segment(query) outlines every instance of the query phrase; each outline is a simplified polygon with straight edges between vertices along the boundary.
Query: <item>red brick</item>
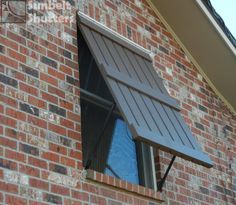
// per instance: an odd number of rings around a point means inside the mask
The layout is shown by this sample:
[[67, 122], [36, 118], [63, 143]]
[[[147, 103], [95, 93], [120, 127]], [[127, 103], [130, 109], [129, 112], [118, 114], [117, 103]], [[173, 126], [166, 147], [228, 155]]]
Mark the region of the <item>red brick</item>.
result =
[[10, 40], [10, 39], [0, 36], [0, 40], [1, 44], [5, 44], [4, 45], [11, 48], [15, 50], [18, 50], [18, 44], [13, 41]]
[[65, 98], [65, 92], [57, 88], [50, 86], [48, 86], [48, 92], [51, 94], [56, 95], [62, 98]]
[[50, 152], [44, 152], [41, 157], [43, 158], [41, 159], [45, 159], [56, 162], [59, 162], [59, 156], [57, 154]]
[[48, 93], [46, 93], [42, 91], [41, 90], [41, 95], [43, 100], [51, 102], [55, 104], [59, 103], [58, 102], [58, 98]]
[[56, 44], [57, 45], [64, 46], [64, 41], [62, 39], [58, 38], [54, 35], [48, 34], [48, 40]]
[[60, 125], [61, 125], [67, 128], [74, 129], [74, 127], [75, 127], [73, 122], [69, 120], [67, 120], [63, 118], [61, 118], [60, 121]]
[[0, 62], [9, 66], [13, 68], [17, 68], [18, 64], [17, 61], [14, 60], [2, 55], [0, 55]]
[[43, 39], [40, 39], [39, 42], [40, 45], [53, 51], [56, 51], [57, 50], [57, 46], [55, 44], [51, 43], [50, 42]]
[[65, 74], [61, 72], [58, 72], [57, 70], [50, 68], [48, 68], [48, 74], [52, 76], [53, 76], [58, 79], [65, 80]]
[[89, 199], [89, 194], [87, 193], [75, 190], [72, 190], [72, 197], [83, 201], [88, 201]]
[[29, 114], [28, 119], [27, 121], [32, 124], [38, 127], [44, 128], [47, 129], [47, 122], [46, 121], [30, 115]]
[[22, 162], [26, 162], [26, 158], [25, 154], [20, 153], [15, 151], [6, 149], [5, 152], [5, 157], [9, 159], [11, 159]]
[[7, 104], [9, 106], [13, 107], [17, 107], [17, 101], [16, 100], [6, 96], [0, 94], [0, 96], [1, 102]]
[[96, 186], [91, 184], [83, 183], [82, 185], [82, 189], [87, 192], [90, 192], [94, 194], [98, 194], [99, 192], [99, 188]]
[[49, 50], [47, 50], [47, 55], [48, 57], [53, 59], [57, 61], [59, 60], [59, 55], [56, 53]]
[[99, 193], [100, 194], [105, 197], [110, 197], [108, 198], [116, 199], [116, 192], [110, 189], [100, 188]]
[[50, 142], [49, 147], [50, 151], [55, 151], [53, 152], [59, 153], [63, 155], [66, 155], [67, 153], [67, 149], [65, 147], [51, 143]]
[[3, 133], [3, 129], [4, 131], [3, 126], [0, 126], [0, 133], [2, 136]]
[[26, 114], [22, 112], [16, 110], [10, 109], [12, 108], [8, 108], [7, 107], [6, 112], [7, 115], [19, 120], [25, 121], [26, 119]]
[[89, 16], [93, 18], [94, 18], [94, 9], [93, 4], [89, 4]]
[[10, 139], [4, 137], [0, 137], [0, 144], [3, 146], [8, 147], [12, 149], [16, 149], [17, 145], [17, 142]]
[[49, 183], [44, 181], [33, 178], [30, 178], [29, 183], [31, 187], [35, 187], [36, 188], [45, 190], [49, 190]]
[[31, 165], [41, 168], [46, 169], [47, 167], [47, 162], [44, 160], [38, 159], [31, 156], [28, 156], [28, 163]]
[[76, 205], [82, 205], [82, 202], [81, 202], [74, 200], [68, 199], [64, 199], [64, 205], [73, 205], [71, 204]]
[[63, 166], [64, 165], [71, 167], [76, 168], [76, 161], [72, 159], [65, 157], [61, 156], [63, 157], [60, 157], [60, 162]]
[[67, 112], [68, 114], [68, 116], [67, 116], [70, 120], [78, 122], [80, 121], [80, 115], [76, 114], [72, 112]]
[[5, 135], [12, 138], [16, 139], [17, 138], [17, 134], [16, 130], [9, 128], [5, 128]]
[[91, 203], [102, 205], [106, 205], [106, 199], [99, 196], [93, 195], [91, 195]]
[[187, 196], [182, 195], [178, 194], [177, 195], [177, 200], [184, 203], [188, 204], [189, 203], [188, 200]]
[[0, 85], [0, 93], [4, 93], [5, 91], [5, 85], [1, 84]]
[[66, 74], [71, 75], [72, 75], [72, 69], [69, 67], [64, 65], [60, 65], [60, 69], [59, 67], [60, 71], [61, 71]]
[[122, 202], [131, 204], [132, 202], [132, 197], [130, 195], [123, 193], [117, 193], [117, 199]]
[[80, 138], [80, 134], [77, 132], [71, 131], [73, 130], [68, 130], [68, 137], [78, 140], [82, 140]]
[[51, 192], [54, 193], [67, 196], [67, 197], [70, 196], [70, 192], [69, 188], [64, 187], [57, 185], [51, 185]]
[[31, 201], [30, 199], [29, 204], [30, 205], [49, 205], [46, 203], [35, 201]]
[[9, 57], [10, 57], [14, 59], [23, 63], [27, 62], [26, 61], [26, 57], [23, 55], [10, 49], [8, 49], [8, 53]]
[[31, 176], [38, 177], [40, 176], [40, 170], [36, 168], [22, 164], [21, 165], [20, 163], [19, 168], [20, 173], [23, 173]]
[[13, 40], [17, 42], [18, 43], [25, 45], [26, 43], [26, 42], [25, 38], [17, 34], [13, 33], [9, 31], [7, 33], [7, 37], [8, 37]]
[[27, 47], [32, 49], [33, 50], [38, 52], [44, 55], [46, 55], [46, 49], [43, 47], [31, 41], [27, 41]]
[[11, 118], [1, 115], [0, 116], [0, 122], [5, 125], [15, 128], [16, 128], [16, 125], [17, 121]]
[[133, 203], [139, 205], [148, 205], [147, 201], [137, 198], [134, 198], [134, 199]]
[[81, 130], [81, 125], [80, 124], [76, 124], [76, 129], [74, 129], [78, 132], [82, 131]]
[[[77, 47], [67, 43], [65, 43], [65, 47], [68, 51], [69, 50], [74, 53], [77, 53]], [[74, 68], [73, 66], [72, 68]], [[70, 67], [70, 66], [69, 65], [69, 67]]]
[[29, 49], [23, 46], [20, 46], [20, 50], [19, 48], [21, 54], [27, 55], [28, 57], [29, 53]]
[[60, 126], [59, 126], [49, 123], [48, 125], [48, 129], [61, 135], [64, 135], [65, 137], [66, 133], [66, 129]]
[[6, 200], [5, 198], [6, 204], [13, 205], [22, 205], [27, 203], [27, 200], [26, 199], [15, 196], [10, 195], [6, 195]]
[[73, 111], [73, 104], [67, 101], [60, 99], [59, 101], [59, 105], [62, 107], [67, 109]]
[[50, 84], [54, 86], [58, 86], [58, 80], [57, 79], [50, 76], [46, 74], [42, 73], [40, 75], [40, 80], [41, 80]]
[[112, 3], [109, 1], [105, 0], [105, 5], [107, 6], [115, 11], [117, 11], [117, 6], [116, 6]]
[[38, 96], [38, 89], [33, 87], [30, 85], [28, 85], [24, 83], [20, 82], [19, 87], [21, 88], [19, 89], [30, 94], [35, 95], [33, 96]]
[[74, 158], [78, 160], [81, 160], [82, 158], [82, 153], [79, 151], [70, 150], [69, 154], [70, 152], [69, 156]]
[[6, 192], [13, 193], [17, 194], [18, 192], [18, 185], [14, 184], [12, 184], [5, 182], [0, 181], [0, 190]]
[[3, 193], [0, 193], [0, 201], [2, 204], [3, 200]]
[[78, 65], [77, 63], [72, 61], [68, 59], [65, 59], [65, 64], [70, 67], [74, 69], [77, 69]]
[[37, 98], [29, 95], [28, 97], [28, 101], [30, 105], [31, 104], [37, 107], [45, 109], [46, 107], [46, 102], [42, 101], [45, 100], [47, 100], [42, 97], [43, 100]]

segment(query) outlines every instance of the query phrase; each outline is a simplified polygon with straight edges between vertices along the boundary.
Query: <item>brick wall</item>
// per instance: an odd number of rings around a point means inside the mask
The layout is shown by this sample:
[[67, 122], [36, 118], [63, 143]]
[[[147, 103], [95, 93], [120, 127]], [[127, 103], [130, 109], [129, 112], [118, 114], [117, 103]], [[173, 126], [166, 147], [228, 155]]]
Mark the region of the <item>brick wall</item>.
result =
[[[35, 23], [19, 24], [5, 24], [0, 26], [0, 155], [0, 204], [64, 204], [68, 205], [83, 204], [95, 204], [118, 205], [124, 204], [147, 205], [159, 204], [162, 197], [163, 204], [188, 205], [210, 205], [235, 204], [236, 176], [236, 119], [219, 98], [211, 89], [148, 5], [142, 0], [98, 0], [94, 1], [80, 0], [75, 2], [71, 0], [74, 9], [66, 14], [75, 15], [76, 8], [153, 52], [154, 65], [158, 73], [164, 80], [165, 85], [171, 95], [179, 101], [184, 118], [201, 145], [204, 151], [209, 154], [214, 163], [213, 169], [207, 169], [178, 158], [175, 162], [162, 193], [156, 193], [152, 190], [137, 186], [91, 171], [85, 181], [82, 171], [82, 160], [80, 120], [79, 81], [79, 65], [77, 53], [76, 30], [76, 22], [69, 24], [59, 24], [49, 23], [44, 25]], [[162, 173], [166, 168], [171, 157], [168, 153], [159, 152], [156, 160], [160, 162]]]

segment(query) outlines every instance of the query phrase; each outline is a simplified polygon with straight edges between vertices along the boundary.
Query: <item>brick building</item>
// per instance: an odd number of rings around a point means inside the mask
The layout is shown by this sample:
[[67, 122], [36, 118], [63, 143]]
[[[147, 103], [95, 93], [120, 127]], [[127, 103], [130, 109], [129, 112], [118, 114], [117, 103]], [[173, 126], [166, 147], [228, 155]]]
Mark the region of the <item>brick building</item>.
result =
[[[0, 31], [0, 183], [0, 204], [23, 204], [36, 205], [57, 204], [74, 205], [78, 204], [121, 205], [131, 204], [144, 205], [168, 204], [175, 205], [236, 205], [235, 193], [236, 187], [236, 101], [234, 91], [235, 86], [236, 44], [234, 39], [212, 8], [209, 1], [191, 0], [176, 1], [117, 0], [71, 0], [62, 4], [61, 1], [51, 2], [51, 6], [58, 3], [58, 7], [46, 7], [43, 1], [36, 0], [27, 7], [26, 23], [24, 17], [24, 1], [19, 4], [1, 2], [11, 13], [7, 16], [2, 12]], [[50, 18], [58, 19], [62, 22], [50, 22]]]

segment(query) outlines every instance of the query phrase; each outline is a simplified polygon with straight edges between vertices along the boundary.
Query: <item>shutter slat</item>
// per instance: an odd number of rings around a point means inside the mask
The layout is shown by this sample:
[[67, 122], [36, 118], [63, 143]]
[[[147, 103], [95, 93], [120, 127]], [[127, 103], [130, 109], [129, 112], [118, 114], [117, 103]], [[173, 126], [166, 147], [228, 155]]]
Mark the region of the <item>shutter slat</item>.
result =
[[115, 71], [113, 68], [108, 68], [107, 66], [101, 65], [100, 64], [100, 69], [102, 70], [105, 75], [118, 81], [123, 84], [124, 84], [138, 91], [143, 93], [143, 94], [147, 95], [152, 98], [162, 102], [171, 107], [179, 111], [180, 109], [175, 100], [169, 96], [163, 94], [157, 90], [152, 89], [152, 88], [145, 85], [146, 84], [139, 83], [133, 79], [128, 77], [128, 76], [120, 72]]

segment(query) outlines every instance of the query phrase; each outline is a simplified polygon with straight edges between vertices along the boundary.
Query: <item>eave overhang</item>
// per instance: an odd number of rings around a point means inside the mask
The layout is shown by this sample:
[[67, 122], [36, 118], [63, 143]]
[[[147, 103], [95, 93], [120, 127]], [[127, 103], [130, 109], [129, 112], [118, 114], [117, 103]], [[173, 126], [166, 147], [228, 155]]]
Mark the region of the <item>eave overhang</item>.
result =
[[170, 0], [147, 0], [163, 23], [172, 34], [176, 40], [180, 45], [187, 55], [219, 97], [224, 101], [234, 114], [236, 114], [236, 96], [235, 92], [236, 86], [236, 49], [214, 18], [210, 12], [206, 7], [201, 0], [180, 0], [176, 1]]

